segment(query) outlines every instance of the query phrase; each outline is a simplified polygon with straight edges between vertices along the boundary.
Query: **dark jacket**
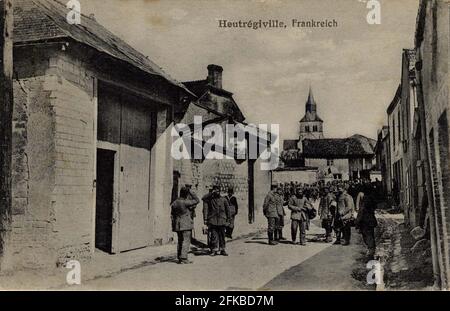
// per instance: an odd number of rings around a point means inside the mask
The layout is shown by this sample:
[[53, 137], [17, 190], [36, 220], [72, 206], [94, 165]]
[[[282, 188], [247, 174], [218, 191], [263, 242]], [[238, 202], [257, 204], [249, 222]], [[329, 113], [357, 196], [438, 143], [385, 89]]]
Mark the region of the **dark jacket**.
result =
[[225, 197], [215, 197], [211, 194], [213, 193], [209, 193], [202, 198], [204, 202], [203, 215], [204, 221], [207, 225], [220, 226], [227, 226], [230, 222], [231, 217], [230, 208], [228, 201]]
[[321, 220], [328, 220], [332, 219], [335, 212], [335, 210], [332, 210], [332, 202], [336, 202], [336, 198], [334, 194], [330, 192], [325, 196], [321, 198], [318, 212]]
[[174, 201], [171, 205], [172, 227], [173, 232], [187, 231], [192, 230], [194, 225], [192, 215], [192, 211], [199, 202], [198, 197], [192, 193], [192, 199], [187, 199], [179, 198]]
[[356, 227], [360, 228], [375, 227], [379, 224], [375, 216], [375, 211], [377, 207], [377, 202], [373, 195], [364, 195], [362, 198], [359, 211], [355, 222]]
[[263, 212], [266, 218], [271, 218], [269, 217], [278, 218], [281, 216], [284, 216], [285, 214], [283, 206], [284, 202], [284, 198], [278, 194], [274, 191], [270, 191], [267, 195], [264, 202], [263, 207]]
[[307, 221], [308, 219], [308, 213], [307, 215], [308, 208], [312, 208], [313, 207], [306, 197], [301, 198], [301, 199], [296, 196], [292, 196], [289, 200], [288, 207], [291, 211], [291, 219], [294, 220], [298, 220]]
[[352, 218], [353, 217], [353, 213], [355, 210], [353, 198], [347, 193], [342, 193], [337, 200], [338, 214], [342, 220], [348, 220]]
[[225, 197], [228, 201], [230, 207], [230, 211], [231, 217], [235, 217], [238, 213], [238, 203], [236, 198], [233, 194], [231, 197], [227, 196]]

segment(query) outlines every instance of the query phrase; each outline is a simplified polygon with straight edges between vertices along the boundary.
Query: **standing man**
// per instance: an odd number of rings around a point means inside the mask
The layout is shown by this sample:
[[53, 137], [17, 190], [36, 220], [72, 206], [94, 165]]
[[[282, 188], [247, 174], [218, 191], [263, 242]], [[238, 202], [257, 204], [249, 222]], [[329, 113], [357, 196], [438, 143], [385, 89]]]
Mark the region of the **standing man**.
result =
[[283, 194], [283, 190], [281, 187], [273, 186], [272, 190], [268, 193], [264, 201], [263, 208], [263, 212], [268, 221], [268, 239], [269, 245], [275, 245], [279, 244], [275, 241], [275, 233], [279, 225], [280, 217], [278, 217], [284, 213], [283, 205], [284, 203]]
[[221, 255], [223, 256], [227, 256], [225, 235], [227, 226], [230, 222], [231, 216], [228, 200], [220, 195], [220, 188], [217, 186], [213, 186], [212, 192], [205, 195], [202, 199], [205, 203], [203, 213], [204, 219], [204, 223], [208, 226], [208, 230], [211, 234], [210, 238], [211, 250], [211, 256]]
[[362, 233], [363, 240], [366, 245], [368, 249], [367, 256], [368, 254], [369, 259], [374, 259], [376, 249], [375, 238], [375, 228], [378, 224], [375, 215], [375, 211], [377, 207], [376, 192], [369, 185], [365, 185], [363, 190], [363, 194], [360, 199], [360, 205], [357, 217], [355, 221], [355, 225], [357, 229]]
[[232, 235], [234, 228], [234, 226], [235, 218], [238, 213], [238, 203], [236, 198], [234, 195], [234, 189], [231, 185], [228, 189], [228, 193], [226, 197], [228, 201], [230, 209], [230, 217], [231, 215], [230, 221], [227, 228], [226, 229], [226, 236], [231, 239], [232, 239]]
[[[308, 208], [312, 208], [312, 205], [306, 197], [304, 197], [302, 189], [298, 188], [295, 195], [290, 198], [288, 205], [288, 207], [291, 211], [291, 231], [292, 243], [295, 244], [306, 245], [306, 231], [308, 219]], [[299, 228], [299, 243], [296, 243], [297, 232]]]
[[[192, 216], [192, 212], [197, 204], [200, 202], [196, 194], [184, 186], [180, 191], [180, 197], [174, 201], [171, 205], [172, 227], [173, 232], [176, 232], [178, 237], [177, 253], [178, 263], [181, 264], [189, 264], [193, 262], [188, 260], [188, 254], [191, 242], [192, 232], [194, 226], [194, 222]], [[188, 199], [188, 195], [192, 197], [192, 199]]]
[[335, 226], [337, 230], [337, 239], [336, 244], [340, 243], [345, 246], [350, 245], [351, 235], [351, 223], [353, 219], [354, 208], [354, 204], [353, 199], [347, 192], [346, 186], [340, 185], [338, 187], [337, 212], [337, 218], [335, 221]]
[[325, 242], [329, 243], [332, 242], [332, 226], [333, 218], [332, 203], [336, 201], [334, 194], [330, 190], [328, 186], [324, 186], [324, 191], [322, 197], [320, 201], [319, 210], [319, 214], [322, 224], [322, 228], [325, 229]]

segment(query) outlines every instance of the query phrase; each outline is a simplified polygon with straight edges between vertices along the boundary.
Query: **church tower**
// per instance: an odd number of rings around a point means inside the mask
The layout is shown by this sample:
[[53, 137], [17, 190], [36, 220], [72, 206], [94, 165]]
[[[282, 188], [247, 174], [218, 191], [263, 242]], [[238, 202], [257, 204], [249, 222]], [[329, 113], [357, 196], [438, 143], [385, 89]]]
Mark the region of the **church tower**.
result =
[[320, 139], [324, 138], [323, 131], [323, 120], [318, 116], [317, 111], [317, 105], [314, 99], [313, 92], [310, 86], [308, 98], [305, 107], [305, 115], [300, 122], [299, 141], [300, 145], [304, 139]]

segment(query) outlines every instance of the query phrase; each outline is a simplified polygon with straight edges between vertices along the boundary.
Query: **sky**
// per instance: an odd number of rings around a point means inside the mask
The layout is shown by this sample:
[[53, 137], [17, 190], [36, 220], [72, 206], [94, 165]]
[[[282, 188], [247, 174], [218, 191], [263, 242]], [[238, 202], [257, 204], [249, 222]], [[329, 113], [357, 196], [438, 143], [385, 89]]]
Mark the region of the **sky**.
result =
[[[387, 122], [386, 110], [400, 82], [402, 48], [414, 48], [414, 32], [419, 0], [381, 0], [381, 25], [368, 25], [366, 17], [369, 11], [364, 0], [106, 0], [80, 0], [82, 13], [88, 15], [93, 13], [99, 22], [151, 59], [178, 81], [200, 80], [207, 77], [207, 64], [217, 64], [223, 67], [223, 87], [231, 92], [246, 117], [247, 122], [257, 124], [280, 124], [281, 139], [298, 139], [299, 120], [303, 117], [309, 87], [312, 87], [318, 107], [318, 114], [324, 121], [324, 135], [329, 138], [347, 137], [358, 133], [375, 139], [379, 128]], [[288, 23], [288, 28], [263, 30], [218, 28], [219, 21], [223, 19], [237, 21], [277, 19]], [[303, 20], [335, 20], [339, 23], [337, 28], [290, 28], [292, 19]]]

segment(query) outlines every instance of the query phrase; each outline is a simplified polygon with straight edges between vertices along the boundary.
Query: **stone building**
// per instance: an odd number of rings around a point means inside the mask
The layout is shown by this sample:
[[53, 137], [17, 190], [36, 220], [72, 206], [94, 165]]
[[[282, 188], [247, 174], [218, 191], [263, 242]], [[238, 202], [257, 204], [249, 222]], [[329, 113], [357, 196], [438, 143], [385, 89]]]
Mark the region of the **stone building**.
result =
[[[299, 139], [291, 140], [284, 140], [281, 158], [283, 162], [285, 174], [295, 175], [293, 168], [315, 168], [317, 171], [317, 180], [327, 181], [336, 180], [346, 180], [362, 178], [370, 179], [370, 173], [374, 165], [375, 156], [374, 149], [376, 141], [361, 135], [356, 134], [347, 138], [325, 138], [323, 133], [324, 127], [324, 123], [317, 113], [317, 104], [315, 100], [311, 88], [305, 106], [305, 115], [300, 122]], [[295, 176], [292, 177], [294, 181]]]
[[[174, 160], [174, 172], [175, 180], [173, 192], [175, 197], [181, 187], [187, 184], [192, 185], [194, 190], [201, 196], [206, 194], [213, 185], [220, 185], [221, 191], [225, 196], [228, 187], [233, 187], [238, 201], [239, 207], [238, 221], [242, 224], [255, 222], [256, 210], [260, 209], [265, 196], [270, 189], [271, 180], [270, 171], [261, 169], [260, 160], [248, 157], [248, 152], [240, 158], [234, 150], [230, 156], [228, 147], [235, 147], [235, 145], [230, 146], [227, 137], [223, 137], [221, 149], [212, 151], [198, 159], [192, 156], [188, 159]], [[234, 98], [232, 93], [224, 89], [222, 83], [223, 67], [216, 65], [208, 65], [208, 78], [201, 80], [184, 82], [185, 86], [197, 96], [196, 100], [184, 104], [175, 111], [175, 118], [177, 123], [185, 124], [194, 129], [194, 117], [201, 117], [202, 123], [199, 132], [209, 125], [215, 125], [220, 127], [225, 134], [227, 125], [240, 125], [246, 128], [245, 118]], [[257, 138], [260, 146], [266, 145], [269, 139], [268, 134], [255, 127], [252, 139]], [[209, 137], [203, 137], [202, 141], [193, 139], [193, 144], [202, 149]], [[197, 221], [196, 231], [201, 232], [202, 221]], [[249, 135], [246, 139], [246, 146], [247, 150]], [[263, 150], [259, 150], [259, 155]]]
[[173, 238], [168, 210], [171, 198], [172, 178], [171, 140], [170, 127], [173, 121], [173, 111], [184, 97], [196, 97], [184, 85], [172, 79], [154, 63], [100, 25], [92, 18], [82, 16], [81, 25], [69, 25], [66, 20], [67, 10], [65, 5], [53, 0], [15, 0], [14, 59], [13, 175], [13, 213], [10, 236], [3, 251], [3, 269], [56, 267], [70, 259], [90, 259], [95, 249], [116, 253], [168, 242]]
[[393, 100], [387, 109], [390, 138], [389, 157], [391, 162], [390, 166], [392, 184], [390, 189], [393, 195], [396, 204], [401, 207], [404, 211], [406, 222], [414, 225], [416, 216], [415, 210], [417, 210], [416, 202], [421, 200], [423, 196], [423, 182], [421, 164], [416, 157], [416, 153], [418, 152], [414, 137], [414, 118], [417, 105], [415, 67], [416, 58], [414, 50], [404, 49], [402, 55], [402, 62], [401, 81]]
[[418, 115], [420, 119], [416, 123], [420, 125], [417, 139], [421, 144], [422, 149], [418, 154], [422, 155], [425, 178], [426, 191], [428, 199], [427, 205], [429, 217], [429, 227], [432, 249], [434, 270], [436, 285], [444, 289], [450, 289], [450, 270], [449, 266], [450, 232], [450, 169], [449, 118], [450, 105], [449, 100], [449, 38], [450, 2], [446, 0], [421, 0], [417, 19], [415, 39], [417, 91], [418, 105]]

